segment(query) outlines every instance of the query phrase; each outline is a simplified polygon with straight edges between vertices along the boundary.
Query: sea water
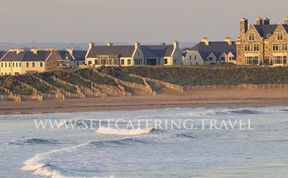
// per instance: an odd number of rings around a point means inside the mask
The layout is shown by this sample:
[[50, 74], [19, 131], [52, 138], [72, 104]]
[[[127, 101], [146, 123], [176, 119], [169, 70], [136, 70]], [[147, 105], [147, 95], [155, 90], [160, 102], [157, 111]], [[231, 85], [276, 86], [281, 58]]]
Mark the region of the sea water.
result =
[[[73, 113], [20, 115], [0, 115], [0, 177], [7, 178], [19, 177], [23, 178], [38, 177], [150, 177], [209, 177], [214, 178], [221, 177], [251, 177], [256, 178], [271, 177], [284, 178], [288, 176], [288, 107], [275, 107], [223, 108], [182, 108], [128, 111]], [[47, 120], [58, 121], [63, 120], [88, 121], [94, 119], [103, 121], [119, 119], [123, 122], [148, 119], [152, 120], [197, 120], [201, 119], [218, 121], [239, 120], [249, 121], [251, 125], [249, 129], [230, 128], [212, 129], [206, 128], [201, 130], [201, 125], [197, 123], [195, 129], [179, 128], [168, 128], [143, 130], [139, 129], [133, 134], [131, 129], [128, 134], [112, 129], [109, 135], [109, 128], [97, 130], [97, 124], [87, 129], [68, 129], [63, 127], [56, 129], [37, 129], [34, 121]]]

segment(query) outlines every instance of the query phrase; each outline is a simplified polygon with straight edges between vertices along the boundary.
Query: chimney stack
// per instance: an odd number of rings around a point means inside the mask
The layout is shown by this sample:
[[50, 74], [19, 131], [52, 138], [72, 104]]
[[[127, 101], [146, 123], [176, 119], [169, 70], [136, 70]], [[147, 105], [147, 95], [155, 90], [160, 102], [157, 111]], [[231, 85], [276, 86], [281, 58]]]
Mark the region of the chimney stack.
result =
[[135, 49], [139, 48], [140, 47], [140, 43], [139, 42], [135, 42], [134, 47], [135, 45]]
[[228, 43], [228, 45], [232, 45], [232, 41], [231, 37], [226, 37], [224, 41]]
[[108, 46], [113, 46], [113, 43], [112, 42], [108, 42], [107, 45]]
[[207, 37], [205, 37], [200, 41], [203, 43], [207, 46], [209, 45], [209, 42]]
[[20, 48], [11, 48], [13, 49], [9, 49], [9, 51], [13, 52], [17, 52], [15, 53], [18, 54], [21, 52], [24, 52], [24, 49]]
[[256, 25], [262, 25], [263, 23], [263, 19], [259, 17], [256, 19]]
[[88, 44], [88, 50], [90, 50], [94, 47], [94, 43], [90, 42]]
[[243, 17], [240, 21], [240, 34], [243, 34], [247, 32], [248, 28], [248, 19], [244, 18]]
[[30, 51], [34, 53], [32, 54], [37, 54], [39, 50], [40, 49], [35, 48], [31, 48]]
[[173, 43], [174, 50], [175, 49], [178, 47], [179, 43], [176, 39]]
[[263, 21], [264, 25], [270, 25], [270, 20], [267, 16]]
[[69, 48], [65, 50], [67, 51], [71, 54], [73, 54], [73, 49], [72, 48]]
[[287, 16], [284, 20], [284, 24], [288, 25], [288, 18]]

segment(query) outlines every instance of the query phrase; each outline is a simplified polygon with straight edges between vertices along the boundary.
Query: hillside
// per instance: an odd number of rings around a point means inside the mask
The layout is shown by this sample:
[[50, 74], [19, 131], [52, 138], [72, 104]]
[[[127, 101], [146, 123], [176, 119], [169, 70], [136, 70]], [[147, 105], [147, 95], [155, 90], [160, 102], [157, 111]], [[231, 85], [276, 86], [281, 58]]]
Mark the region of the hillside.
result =
[[54, 99], [61, 100], [73, 98], [105, 97], [122, 96], [149, 95], [155, 95], [167, 92], [171, 93], [180, 92], [190, 89], [194, 86], [200, 87], [207, 86], [223, 86], [230, 87], [250, 84], [259, 85], [265, 85], [269, 84], [269, 89], [271, 84], [280, 84], [285, 87], [288, 82], [288, 68], [279, 67], [275, 68], [255, 67], [245, 67], [231, 66], [219, 67], [216, 66], [212, 67], [131, 67], [127, 68], [111, 67], [104, 67], [97, 69], [80, 69], [75, 71], [69, 70], [50, 72], [52, 73], [28, 74], [20, 76], [4, 76], [0, 77], [0, 92], [1, 100], [23, 101], [28, 100], [43, 100]]

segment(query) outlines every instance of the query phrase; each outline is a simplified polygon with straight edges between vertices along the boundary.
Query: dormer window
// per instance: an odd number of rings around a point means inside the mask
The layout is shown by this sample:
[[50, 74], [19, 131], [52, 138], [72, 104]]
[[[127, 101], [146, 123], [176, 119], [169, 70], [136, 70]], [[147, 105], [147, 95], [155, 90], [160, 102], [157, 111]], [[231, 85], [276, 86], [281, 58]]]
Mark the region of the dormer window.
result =
[[277, 39], [279, 40], [283, 40], [283, 34], [282, 33], [278, 33]]
[[251, 41], [255, 40], [255, 38], [254, 34], [250, 34], [249, 37], [250, 42]]

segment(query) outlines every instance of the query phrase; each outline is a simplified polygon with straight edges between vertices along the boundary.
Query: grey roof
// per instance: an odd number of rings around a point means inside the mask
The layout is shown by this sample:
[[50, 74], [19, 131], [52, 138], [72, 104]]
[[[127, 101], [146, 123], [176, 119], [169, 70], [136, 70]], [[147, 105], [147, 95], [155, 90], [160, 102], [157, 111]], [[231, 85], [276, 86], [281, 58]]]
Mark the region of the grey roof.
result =
[[264, 24], [260, 25], [254, 25], [254, 26], [260, 35], [262, 37], [266, 38], [269, 36], [267, 35], [272, 35], [276, 29], [278, 25], [275, 24], [271, 25], [267, 24]]
[[206, 43], [200, 42], [190, 49], [190, 50], [194, 51], [198, 51], [203, 59], [206, 60], [208, 56], [212, 53], [218, 58], [224, 53], [228, 53], [231, 52], [235, 57], [236, 53], [236, 44], [234, 41], [230, 46], [227, 42], [223, 41], [211, 41], [213, 42], [209, 42], [209, 45], [205, 45], [205, 44]]
[[41, 50], [36, 53], [34, 53], [30, 51], [25, 51], [19, 52], [17, 55], [16, 51], [9, 51], [2, 59], [2, 61], [45, 61], [47, 58], [51, 53], [51, 51], [47, 51]]
[[0, 59], [8, 52], [6, 51], [0, 51]]
[[73, 56], [76, 61], [85, 61], [85, 59], [87, 51], [85, 50], [74, 50], [72, 54]]
[[93, 46], [93, 47], [89, 52], [87, 56], [89, 58], [95, 58], [99, 55], [116, 55], [122, 57], [132, 57], [133, 53], [135, 49], [135, 46], [131, 46], [133, 45], [129, 46]]
[[141, 49], [145, 58], [160, 57], [171, 56], [173, 51], [173, 46], [171, 45], [143, 45], [139, 47], [141, 48]]
[[65, 60], [74, 61], [74, 59], [72, 55], [69, 53], [71, 52], [69, 52], [65, 50], [66, 51], [58, 51], [60, 56], [61, 56], [62, 60]]

